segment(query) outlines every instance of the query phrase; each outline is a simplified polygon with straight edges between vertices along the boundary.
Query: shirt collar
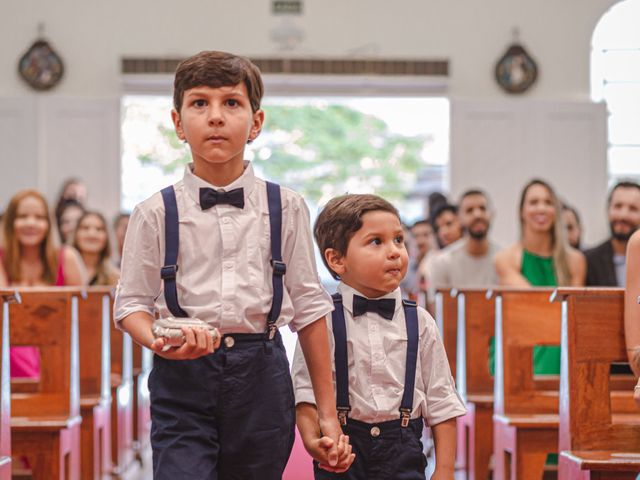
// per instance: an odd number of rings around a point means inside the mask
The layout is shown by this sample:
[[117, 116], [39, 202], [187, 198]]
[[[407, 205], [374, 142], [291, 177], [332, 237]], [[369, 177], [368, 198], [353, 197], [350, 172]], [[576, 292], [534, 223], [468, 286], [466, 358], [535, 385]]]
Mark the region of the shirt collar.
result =
[[193, 173], [194, 166], [192, 162], [186, 165], [183, 180], [184, 187], [187, 193], [197, 205], [200, 205], [200, 199], [199, 192], [200, 188], [212, 188], [219, 191], [229, 191], [238, 188], [244, 188], [245, 202], [253, 191], [255, 184], [255, 175], [251, 162], [244, 160], [244, 169], [242, 175], [228, 185], [224, 186], [215, 186], [207, 182]]
[[[350, 286], [341, 282], [338, 284], [337, 291], [342, 295], [343, 305], [349, 313], [351, 315], [353, 315], [353, 295], [359, 295], [365, 298], [369, 298]], [[394, 315], [397, 315], [398, 310], [402, 308], [402, 294], [399, 287], [395, 289], [395, 290], [375, 299], [382, 299], [391, 298], [396, 300], [395, 305]]]

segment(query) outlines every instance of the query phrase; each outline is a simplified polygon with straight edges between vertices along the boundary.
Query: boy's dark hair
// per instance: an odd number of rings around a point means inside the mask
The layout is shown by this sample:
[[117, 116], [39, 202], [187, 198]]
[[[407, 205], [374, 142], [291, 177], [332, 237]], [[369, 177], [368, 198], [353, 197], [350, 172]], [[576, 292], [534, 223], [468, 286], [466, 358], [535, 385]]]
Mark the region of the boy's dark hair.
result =
[[437, 220], [440, 216], [446, 212], [450, 212], [457, 216], [458, 210], [456, 206], [451, 204], [443, 204], [438, 207], [434, 213], [431, 219], [432, 227], [437, 234], [437, 230], [438, 232]]
[[339, 279], [338, 275], [330, 268], [325, 258], [325, 251], [330, 248], [335, 250], [341, 255], [346, 255], [349, 243], [353, 236], [362, 226], [362, 216], [366, 213], [372, 211], [385, 211], [391, 213], [400, 219], [398, 210], [389, 202], [378, 196], [370, 194], [348, 194], [331, 199], [317, 217], [314, 227], [314, 235], [321, 254], [322, 260], [334, 279]]
[[610, 205], [612, 200], [613, 194], [617, 189], [622, 188], [634, 188], [640, 190], [640, 185], [637, 183], [630, 180], [622, 180], [615, 184], [613, 188], [610, 191], [608, 196], [607, 205]]
[[260, 71], [249, 59], [224, 52], [216, 51], [203, 51], [181, 62], [178, 66], [175, 74], [173, 102], [175, 110], [180, 114], [184, 92], [192, 88], [204, 86], [214, 88], [236, 85], [243, 82], [246, 87], [252, 110], [254, 113], [259, 110], [264, 89]]

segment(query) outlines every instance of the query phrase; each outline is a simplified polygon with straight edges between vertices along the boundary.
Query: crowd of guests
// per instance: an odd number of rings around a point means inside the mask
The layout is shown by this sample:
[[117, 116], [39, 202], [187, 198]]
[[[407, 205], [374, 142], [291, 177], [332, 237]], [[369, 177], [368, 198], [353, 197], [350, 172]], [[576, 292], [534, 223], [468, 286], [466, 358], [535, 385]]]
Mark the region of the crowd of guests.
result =
[[90, 285], [116, 286], [119, 276], [119, 266], [129, 215], [124, 213], [117, 216], [113, 223], [113, 232], [110, 232], [110, 225], [101, 213], [86, 209], [87, 189], [79, 179], [70, 179], [63, 184], [52, 215], [47, 201], [39, 191], [30, 189], [19, 191], [10, 200], [2, 216], [2, 226], [0, 238], [0, 286], [69, 286]]
[[484, 287], [497, 284], [509, 286], [601, 286], [624, 287], [626, 283], [627, 245], [632, 235], [640, 226], [640, 185], [627, 181], [619, 182], [611, 189], [606, 205], [610, 234], [598, 247], [582, 250], [582, 228], [577, 210], [561, 202], [551, 185], [541, 179], [535, 179], [524, 185], [518, 208], [520, 227], [519, 239], [513, 244], [502, 248], [488, 238], [494, 209], [487, 194], [480, 190], [468, 190], [461, 195], [456, 206], [443, 200], [430, 207], [430, 218], [418, 221], [411, 228], [411, 272], [404, 285], [405, 291], [415, 298], [426, 298], [427, 305], [433, 305], [435, 289], [455, 287]]

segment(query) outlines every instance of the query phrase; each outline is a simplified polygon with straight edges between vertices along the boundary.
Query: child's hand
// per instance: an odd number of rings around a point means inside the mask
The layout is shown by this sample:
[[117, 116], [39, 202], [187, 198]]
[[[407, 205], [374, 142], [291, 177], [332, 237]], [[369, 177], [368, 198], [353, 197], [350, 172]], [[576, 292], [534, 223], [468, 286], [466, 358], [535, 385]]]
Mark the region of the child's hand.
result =
[[185, 338], [185, 342], [179, 347], [175, 347], [165, 350], [165, 338], [156, 338], [150, 347], [153, 352], [167, 359], [174, 360], [178, 360], [195, 359], [211, 353], [220, 346], [221, 337], [218, 333], [215, 338], [207, 331], [199, 328], [182, 327]]
[[328, 419], [319, 419], [320, 432], [334, 441], [329, 449], [327, 466], [334, 467], [337, 463], [339, 458], [343, 456], [343, 451], [339, 450], [340, 448], [344, 448], [344, 443], [340, 443], [340, 439], [343, 434], [337, 416], [333, 415]]
[[335, 466], [331, 466], [325, 463], [319, 462], [319, 467], [330, 472], [338, 473], [342, 473], [349, 469], [349, 468], [355, 459], [355, 455], [352, 451], [352, 447], [349, 442], [349, 437], [346, 435], [341, 435], [338, 444], [338, 450], [340, 453], [338, 460]]
[[335, 442], [330, 438], [326, 436], [312, 440], [307, 444], [305, 444], [305, 448], [310, 455], [318, 462], [320, 468], [330, 472], [339, 473], [346, 472], [355, 459], [355, 455], [351, 451], [351, 447], [347, 436], [341, 435], [339, 441], [342, 454], [335, 465], [329, 465], [329, 453], [334, 446]]

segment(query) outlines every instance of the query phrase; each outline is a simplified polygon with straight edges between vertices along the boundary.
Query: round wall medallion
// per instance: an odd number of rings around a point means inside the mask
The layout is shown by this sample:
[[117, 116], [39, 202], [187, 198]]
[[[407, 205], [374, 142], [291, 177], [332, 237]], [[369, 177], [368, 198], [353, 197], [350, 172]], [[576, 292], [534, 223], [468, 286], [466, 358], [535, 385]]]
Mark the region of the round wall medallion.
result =
[[20, 59], [18, 65], [18, 70], [22, 78], [32, 87], [37, 90], [48, 90], [58, 84], [62, 77], [64, 72], [64, 66], [62, 60], [49, 44], [49, 43], [43, 40], [37, 40]]
[[536, 81], [538, 73], [538, 69], [536, 63], [533, 59], [521, 45], [517, 44], [512, 44], [498, 61], [495, 68], [495, 77], [497, 82], [506, 92], [515, 94], [522, 93], [529, 89]]

